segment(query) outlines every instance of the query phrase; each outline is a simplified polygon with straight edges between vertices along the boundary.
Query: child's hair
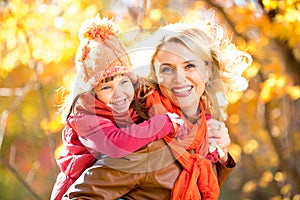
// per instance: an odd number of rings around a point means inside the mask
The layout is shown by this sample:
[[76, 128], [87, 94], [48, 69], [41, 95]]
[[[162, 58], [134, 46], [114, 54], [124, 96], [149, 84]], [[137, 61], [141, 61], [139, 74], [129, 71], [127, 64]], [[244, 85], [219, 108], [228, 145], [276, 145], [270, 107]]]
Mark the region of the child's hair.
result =
[[153, 91], [158, 89], [158, 85], [157, 84], [154, 80], [144, 77], [139, 77], [138, 85], [136, 86], [137, 88], [136, 97], [133, 105], [136, 110], [144, 119], [148, 119], [149, 118], [148, 113], [148, 109], [146, 105], [147, 97], [152, 94]]

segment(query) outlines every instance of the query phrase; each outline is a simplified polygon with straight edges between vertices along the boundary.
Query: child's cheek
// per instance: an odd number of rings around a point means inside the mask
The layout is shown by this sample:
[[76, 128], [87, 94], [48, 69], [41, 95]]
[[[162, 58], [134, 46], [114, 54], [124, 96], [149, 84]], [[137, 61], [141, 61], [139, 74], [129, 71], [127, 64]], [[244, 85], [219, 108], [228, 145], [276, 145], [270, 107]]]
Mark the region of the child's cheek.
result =
[[128, 98], [129, 96], [129, 100], [131, 103], [134, 99], [135, 92], [133, 87], [131, 88], [130, 89], [127, 93]]

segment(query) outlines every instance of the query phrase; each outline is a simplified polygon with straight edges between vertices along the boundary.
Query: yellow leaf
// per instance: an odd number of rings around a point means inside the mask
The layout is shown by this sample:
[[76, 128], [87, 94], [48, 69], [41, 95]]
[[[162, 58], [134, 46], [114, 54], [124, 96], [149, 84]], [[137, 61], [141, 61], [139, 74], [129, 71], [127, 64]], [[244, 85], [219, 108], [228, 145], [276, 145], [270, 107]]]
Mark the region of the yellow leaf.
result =
[[241, 98], [243, 94], [243, 92], [235, 91], [237, 92], [232, 93], [230, 97], [229, 98], [229, 103], [232, 104], [236, 103]]
[[244, 144], [243, 150], [246, 154], [250, 154], [254, 152], [258, 147], [258, 143], [255, 139], [251, 139], [245, 146]]
[[72, 1], [72, 4], [68, 7], [66, 8], [65, 15], [68, 16], [72, 16], [76, 13], [79, 13], [79, 11], [81, 7], [81, 6], [80, 2], [74, 1]]
[[229, 151], [230, 153], [236, 161], [239, 161], [241, 156], [242, 149], [240, 145], [232, 143], [229, 148]]
[[272, 0], [264, 0], [262, 1], [265, 7], [270, 10], [276, 9], [277, 5], [276, 1]]
[[56, 115], [52, 118], [54, 119], [46, 120], [48, 119], [43, 119], [40, 123], [41, 128], [46, 131], [44, 132], [46, 133], [50, 133], [48, 134], [54, 133], [61, 132], [62, 128], [63, 128], [63, 124], [61, 123], [61, 119], [59, 115]]
[[233, 114], [229, 116], [229, 122], [232, 124], [238, 124], [240, 122], [240, 118], [237, 114]]
[[300, 194], [295, 194], [292, 199], [293, 200], [300, 200]]
[[270, 101], [272, 97], [272, 89], [269, 87], [263, 86], [263, 87], [260, 93], [260, 99], [262, 102], [266, 102], [265, 103]]
[[272, 72], [269, 76], [269, 77], [265, 82], [266, 87], [270, 87], [270, 88], [275, 86], [276, 85], [276, 81], [277, 75], [273, 73]]
[[60, 155], [60, 153], [63, 148], [63, 144], [59, 145], [55, 150], [54, 155], [55, 160], [56, 158], [57, 160]]
[[29, 10], [29, 4], [27, 3], [25, 3], [21, 0], [14, 0], [10, 2], [10, 7], [12, 12], [20, 19], [21, 19], [28, 14]]
[[149, 18], [145, 18], [142, 23], [142, 26], [148, 28], [148, 27], [152, 27], [152, 22]]
[[293, 189], [291, 184], [286, 184], [281, 188], [280, 192], [281, 194], [286, 195], [292, 191], [292, 189]]
[[1, 69], [5, 69], [4, 70], [9, 72], [13, 70], [16, 66], [17, 65], [20, 54], [20, 52], [18, 50], [14, 50], [16, 51], [10, 52], [4, 59], [3, 57]]
[[54, 118], [50, 120], [49, 127], [50, 132], [53, 133], [57, 132], [61, 132], [62, 128], [63, 128], [63, 124], [61, 123], [61, 119], [60, 115], [55, 115], [55, 117]]
[[159, 9], [153, 9], [152, 11], [151, 9], [149, 16], [151, 20], [155, 22], [159, 21], [162, 15], [161, 10]]
[[255, 76], [256, 76], [259, 71], [260, 67], [260, 64], [258, 63], [253, 63], [252, 65], [245, 70], [244, 74], [246, 78], [251, 78]]
[[286, 89], [288, 82], [288, 77], [284, 75], [272, 73], [268, 76], [270, 77], [263, 83], [262, 84], [262, 89], [260, 95], [260, 99], [264, 102], [268, 102], [272, 97], [280, 98], [286, 94]]
[[267, 187], [267, 186], [273, 179], [273, 175], [271, 171], [265, 171], [259, 181], [259, 185], [262, 187]]
[[244, 191], [242, 192], [248, 193], [253, 192], [257, 187], [257, 182], [255, 180], [251, 180], [247, 182], [246, 181], [245, 185], [244, 185], [242, 190]]
[[286, 14], [284, 15], [284, 19], [285, 21], [290, 23], [291, 22], [298, 22], [298, 20], [300, 16], [300, 12], [296, 10], [292, 9], [286, 9]]
[[86, 19], [94, 17], [99, 9], [96, 5], [91, 5], [87, 7], [84, 12], [85, 13], [85, 17], [88, 18]]
[[286, 89], [287, 94], [289, 95], [292, 100], [296, 100], [300, 98], [300, 86], [287, 86]]
[[278, 171], [280, 172], [276, 172], [274, 178], [277, 182], [284, 182], [286, 179], [286, 175], [282, 172]]
[[280, 90], [285, 86], [287, 82], [287, 78], [284, 76], [279, 76], [278, 78], [277, 76], [276, 85], [277, 89], [281, 89]]

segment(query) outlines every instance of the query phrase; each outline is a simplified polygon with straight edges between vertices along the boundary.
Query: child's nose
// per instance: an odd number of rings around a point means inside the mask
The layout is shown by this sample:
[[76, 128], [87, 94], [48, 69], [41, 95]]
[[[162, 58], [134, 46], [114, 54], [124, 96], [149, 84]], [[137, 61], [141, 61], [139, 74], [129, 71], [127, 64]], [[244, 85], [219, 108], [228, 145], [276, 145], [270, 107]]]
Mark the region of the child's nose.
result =
[[112, 96], [116, 97], [119, 96], [122, 92], [122, 90], [120, 86], [116, 86], [114, 89], [114, 95]]

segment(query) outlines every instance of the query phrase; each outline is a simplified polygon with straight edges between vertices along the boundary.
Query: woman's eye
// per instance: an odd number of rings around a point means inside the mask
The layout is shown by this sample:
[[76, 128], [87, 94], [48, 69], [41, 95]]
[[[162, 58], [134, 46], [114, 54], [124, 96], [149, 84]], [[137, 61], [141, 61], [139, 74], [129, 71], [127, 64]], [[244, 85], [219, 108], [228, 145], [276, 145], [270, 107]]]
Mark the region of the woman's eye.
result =
[[174, 69], [172, 67], [166, 66], [164, 67], [162, 67], [161, 72], [161, 73], [166, 74], [170, 74], [174, 72]]
[[189, 64], [184, 67], [187, 69], [192, 69], [197, 67], [193, 64]]

